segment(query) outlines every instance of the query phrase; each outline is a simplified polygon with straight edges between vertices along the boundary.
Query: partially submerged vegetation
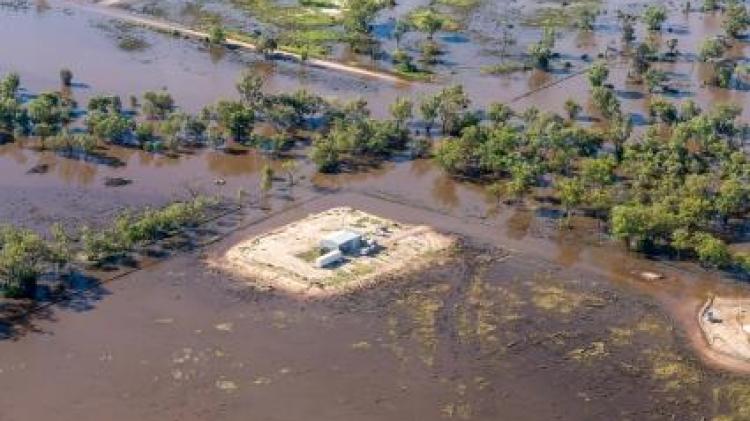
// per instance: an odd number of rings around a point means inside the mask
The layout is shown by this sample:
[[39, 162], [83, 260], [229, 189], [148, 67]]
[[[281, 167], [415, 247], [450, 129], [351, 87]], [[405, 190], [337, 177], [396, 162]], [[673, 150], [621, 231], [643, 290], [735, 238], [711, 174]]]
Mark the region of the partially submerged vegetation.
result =
[[117, 216], [109, 227], [94, 227], [84, 226], [79, 229], [64, 228], [58, 224], [51, 226], [48, 239], [27, 229], [4, 225], [0, 227], [0, 290], [4, 296], [12, 298], [34, 298], [37, 280], [45, 274], [59, 275], [63, 272], [70, 272], [75, 265], [99, 265], [116, 259], [149, 243], [174, 234], [187, 227], [194, 226], [204, 220], [209, 207], [217, 203], [212, 199], [197, 197], [189, 201], [173, 203], [159, 209], [148, 209], [138, 212], [126, 211]]
[[[750, 167], [742, 146], [748, 130], [737, 120], [742, 110], [734, 105], [719, 105], [705, 112], [689, 99], [679, 106], [655, 95], [649, 103], [650, 125], [643, 134], [633, 134], [631, 117], [622, 111], [619, 100], [606, 80], [609, 73], [606, 63], [599, 60], [588, 71], [593, 100], [606, 124], [593, 129], [575, 121], [582, 108], [573, 101], [566, 102], [567, 118], [531, 107], [520, 114], [504, 104], [496, 103], [484, 110], [471, 109], [471, 101], [460, 85], [448, 87], [415, 103], [403, 97], [391, 105], [391, 120], [373, 119], [364, 99], [338, 105], [304, 91], [272, 95], [262, 93], [263, 79], [246, 72], [236, 84], [240, 100], [221, 100], [194, 116], [179, 111], [168, 92], [146, 92], [141, 103], [134, 97], [127, 111], [118, 97], [98, 96], [90, 99], [84, 119], [88, 131], [75, 134], [67, 128], [74, 119], [76, 103], [59, 92], [45, 92], [25, 103], [18, 97], [19, 78], [11, 73], [0, 84], [2, 131], [4, 138], [23, 133], [38, 136], [42, 148], [49, 147], [70, 154], [90, 154], [100, 141], [140, 147], [148, 151], [178, 153], [181, 149], [203, 145], [218, 147], [228, 142], [241, 142], [278, 156], [300, 139], [312, 139], [310, 158], [322, 172], [352, 171], [402, 153], [415, 158], [433, 154], [436, 162], [450, 175], [487, 184], [488, 195], [510, 202], [519, 202], [545, 187], [552, 187], [551, 201], [559, 203], [563, 225], [578, 211], [607, 222], [609, 233], [625, 242], [627, 247], [648, 252], [668, 253], [678, 258], [695, 258], [706, 265], [747, 271], [750, 257], [729, 251], [728, 243], [740, 239], [731, 233], [746, 220], [750, 199], [746, 183]], [[272, 136], [256, 134], [252, 128], [261, 122], [274, 130]], [[551, 33], [539, 43], [544, 48], [553, 42]]]

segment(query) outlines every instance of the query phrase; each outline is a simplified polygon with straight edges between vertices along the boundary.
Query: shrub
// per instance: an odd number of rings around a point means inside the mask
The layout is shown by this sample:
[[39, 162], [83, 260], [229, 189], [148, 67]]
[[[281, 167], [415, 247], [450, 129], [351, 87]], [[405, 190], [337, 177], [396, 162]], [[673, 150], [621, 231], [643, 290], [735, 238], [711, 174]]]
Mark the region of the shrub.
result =
[[49, 244], [42, 239], [39, 235], [31, 231], [3, 225], [0, 229], [0, 285], [6, 296], [19, 297], [27, 297], [32, 296], [39, 276], [47, 265], [54, 260], [54, 254]]

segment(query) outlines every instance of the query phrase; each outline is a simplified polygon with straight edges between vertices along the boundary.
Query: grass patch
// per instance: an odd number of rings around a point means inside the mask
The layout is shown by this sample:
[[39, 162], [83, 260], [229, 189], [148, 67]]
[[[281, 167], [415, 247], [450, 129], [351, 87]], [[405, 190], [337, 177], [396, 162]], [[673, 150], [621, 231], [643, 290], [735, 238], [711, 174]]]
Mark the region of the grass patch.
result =
[[304, 261], [308, 263], [314, 263], [317, 258], [323, 256], [327, 251], [319, 247], [314, 247], [307, 251], [300, 253], [296, 254], [295, 257], [299, 258]]
[[412, 71], [405, 71], [395, 68], [392, 71], [393, 74], [397, 75], [402, 78], [411, 81], [429, 81], [433, 80], [434, 75], [431, 71], [423, 69], [419, 69]]
[[543, 7], [535, 10], [533, 14], [523, 18], [522, 24], [527, 26], [538, 27], [542, 27], [549, 26], [557, 28], [569, 28], [574, 26], [578, 18], [581, 14], [582, 10], [596, 8], [599, 2], [586, 2], [588, 3], [578, 4], [574, 6], [569, 6]]
[[480, 0], [437, 0], [435, 4], [457, 8], [465, 9], [469, 9], [477, 6], [480, 2]]
[[509, 61], [507, 62], [501, 63], [493, 65], [483, 66], [481, 67], [480, 71], [485, 74], [496, 75], [501, 75], [508, 74], [521, 71], [527, 71], [533, 68], [529, 65], [520, 61]]
[[339, 9], [341, 5], [339, 2], [326, 0], [300, 0], [299, 2], [301, 6], [313, 7], [326, 8]]
[[128, 36], [124, 36], [118, 40], [118, 48], [125, 51], [141, 51], [146, 49], [150, 47], [150, 44], [144, 39], [140, 37], [131, 35], [126, 35]]
[[575, 349], [569, 352], [568, 355], [572, 359], [582, 363], [588, 363], [594, 360], [602, 358], [609, 354], [606, 350], [605, 343], [600, 341], [596, 341], [598, 342], [593, 342], [587, 346]]
[[714, 421], [738, 421], [750, 419], [750, 384], [742, 381], [736, 381], [714, 389], [714, 399], [718, 405], [729, 410], [730, 414], [723, 414], [713, 418]]
[[583, 293], [568, 290], [558, 285], [540, 285], [536, 284], [532, 286], [532, 302], [538, 309], [563, 314], [569, 314], [575, 310], [583, 306], [592, 307], [599, 307], [605, 304], [604, 300], [595, 296]]
[[451, 16], [445, 13], [426, 7], [420, 7], [413, 10], [406, 16], [406, 20], [414, 27], [419, 28], [424, 28], [428, 20], [434, 19], [439, 20], [442, 31], [457, 31], [461, 29], [460, 23]]
[[677, 354], [669, 350], [648, 350], [646, 353], [650, 360], [652, 365], [652, 378], [659, 381], [663, 382], [664, 390], [671, 392], [698, 385], [701, 379], [701, 375], [695, 366]]
[[[233, 4], [261, 22], [275, 26], [279, 29], [279, 49], [287, 52], [314, 57], [325, 57], [328, 53], [332, 44], [343, 41], [345, 36], [340, 29], [340, 18], [326, 13], [318, 9], [323, 7], [334, 8], [340, 7], [331, 1], [330, 5], [326, 0], [304, 0], [316, 3], [281, 6], [271, 0], [233, 0]], [[230, 38], [242, 39], [251, 42], [255, 41], [254, 37], [237, 30], [229, 30]]]

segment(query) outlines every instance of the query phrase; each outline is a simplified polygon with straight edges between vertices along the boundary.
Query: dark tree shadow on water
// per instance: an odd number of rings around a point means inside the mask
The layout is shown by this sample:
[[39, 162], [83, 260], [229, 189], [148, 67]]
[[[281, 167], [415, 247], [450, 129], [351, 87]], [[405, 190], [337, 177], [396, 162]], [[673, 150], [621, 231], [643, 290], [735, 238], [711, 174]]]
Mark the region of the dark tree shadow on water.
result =
[[78, 272], [74, 272], [56, 281], [41, 279], [35, 291], [35, 299], [12, 300], [8, 299], [0, 299], [0, 341], [9, 340], [16, 340], [30, 333], [52, 334], [52, 332], [41, 327], [42, 322], [48, 323], [57, 321], [56, 315], [58, 311], [86, 312], [96, 308], [96, 304], [111, 293], [95, 278]]

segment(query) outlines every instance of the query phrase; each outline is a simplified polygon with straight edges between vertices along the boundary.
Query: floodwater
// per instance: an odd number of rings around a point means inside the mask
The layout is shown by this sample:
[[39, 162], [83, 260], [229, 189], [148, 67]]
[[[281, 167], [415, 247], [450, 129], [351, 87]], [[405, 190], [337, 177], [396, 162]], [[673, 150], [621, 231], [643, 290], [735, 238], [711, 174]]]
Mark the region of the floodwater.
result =
[[[100, 288], [76, 306], [56, 310], [50, 320], [38, 319], [29, 328], [35, 331], [0, 345], [0, 379], [12, 386], [0, 398], [7, 419], [37, 419], [55, 414], [56, 420], [79, 419], [105, 414], [110, 419], [246, 419], [249, 412], [256, 419], [468, 419], [489, 420], [501, 418], [524, 420], [561, 419], [663, 419], [666, 413], [680, 419], [697, 419], [716, 410], [708, 398], [719, 377], [690, 357], [669, 321], [649, 301], [588, 274], [490, 246], [503, 244], [479, 225], [431, 211], [375, 199], [357, 192], [322, 197], [240, 230], [215, 247], [218, 251], [242, 238], [330, 207], [346, 204], [407, 222], [427, 223], [473, 238], [450, 264], [424, 272], [415, 279], [395, 279], [378, 288], [335, 299], [307, 301], [255, 290], [203, 266], [200, 252], [184, 254]], [[33, 405], [23, 397], [46, 396], [42, 405]], [[677, 365], [679, 372], [663, 374], [664, 366]]]
[[[32, 317], [26, 326], [3, 329], [6, 339], [0, 342], [0, 420], [57, 419], [132, 419], [387, 420], [458, 419], [497, 420], [700, 419], [743, 411], [738, 399], [750, 400], [748, 379], [725, 372], [726, 365], [706, 352], [696, 329], [695, 310], [712, 294], [747, 295], [746, 285], [688, 264], [645, 260], [602, 237], [594, 221], [577, 217], [574, 230], [560, 230], [555, 211], [499, 206], [477, 185], [455, 182], [425, 160], [389, 162], [366, 172], [331, 176], [314, 174], [300, 147], [298, 184], [290, 189], [280, 173], [267, 208], [249, 207], [242, 216], [243, 228], [209, 249], [186, 252], [96, 288], [73, 305], [54, 306]], [[82, 103], [94, 93], [132, 94], [167, 87], [180, 105], [191, 113], [222, 97], [233, 97], [237, 73], [248, 67], [266, 75], [270, 92], [305, 87], [332, 98], [366, 97], [376, 116], [387, 115], [387, 105], [398, 95], [417, 97], [451, 82], [462, 82], [476, 105], [513, 100], [516, 108], [531, 106], [558, 111], [569, 96], [583, 103], [588, 87], [585, 75], [533, 72], [500, 78], [480, 75], [479, 66], [490, 61], [474, 47], [449, 49], [455, 72], [434, 84], [395, 85], [278, 62], [268, 63], [249, 53], [209, 50], [198, 43], [121, 25], [63, 2], [51, 2], [24, 9], [0, 8], [0, 39], [15, 41], [0, 43], [0, 73], [18, 70], [29, 93], [57, 88], [60, 67], [71, 67], [78, 82], [71, 93]], [[414, 277], [341, 298], [309, 302], [260, 290], [203, 266], [203, 253], [216, 252], [240, 239], [324, 209], [344, 204], [409, 223], [425, 223], [461, 236], [467, 242], [450, 263]], [[42, 230], [54, 222], [103, 224], [122, 208], [159, 205], [196, 191], [252, 201], [258, 195], [259, 171], [268, 158], [245, 149], [187, 151], [177, 158], [108, 146], [86, 161], [37, 150], [31, 142], [0, 145], [0, 221]], [[706, 68], [685, 59], [663, 66], [679, 78], [684, 96], [705, 106], [720, 101], [748, 102], [744, 91], [701, 88]], [[668, 25], [684, 50], [718, 30], [719, 18], [695, 14], [673, 16]], [[603, 27], [593, 40], [565, 33], [558, 47], [574, 58], [618, 43], [612, 16], [601, 18]], [[626, 86], [624, 59], [610, 74], [627, 111], [644, 118], [648, 97], [640, 86]], [[646, 269], [666, 274], [664, 280], [648, 283], [633, 274]], [[145, 42], [138, 50], [118, 48], [121, 37], [137, 37]], [[131, 183], [113, 188], [105, 184], [114, 177]], [[732, 53], [746, 55], [747, 46], [740, 42]]]

